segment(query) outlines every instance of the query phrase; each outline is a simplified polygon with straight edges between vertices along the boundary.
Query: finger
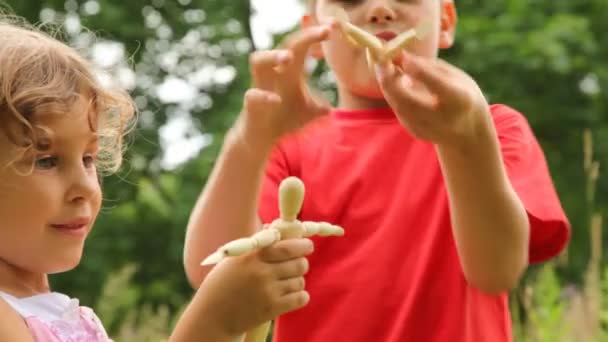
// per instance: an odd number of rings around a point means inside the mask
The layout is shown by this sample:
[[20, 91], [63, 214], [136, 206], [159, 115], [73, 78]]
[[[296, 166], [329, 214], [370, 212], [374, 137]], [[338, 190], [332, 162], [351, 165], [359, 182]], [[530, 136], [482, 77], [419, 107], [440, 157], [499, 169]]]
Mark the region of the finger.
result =
[[267, 50], [263, 51], [259, 51], [255, 52], [250, 55], [250, 68], [255, 87], [268, 90], [272, 88], [274, 84], [274, 80], [276, 76], [277, 72], [291, 63], [293, 59], [293, 53], [288, 50]]
[[309, 269], [309, 261], [304, 257], [299, 258], [275, 264], [272, 270], [278, 279], [287, 279], [295, 277], [300, 277], [307, 273]]
[[452, 72], [447, 64], [413, 55], [408, 53], [404, 53], [400, 65], [406, 74], [413, 78], [422, 82], [430, 90], [442, 97], [445, 96], [449, 96], [457, 91], [449, 80], [449, 76]]
[[277, 308], [279, 312], [278, 316], [279, 315], [295, 310], [299, 309], [305, 306], [309, 303], [310, 299], [310, 294], [306, 291], [300, 291], [296, 292], [290, 293], [278, 299]]
[[411, 81], [400, 80], [396, 82], [395, 88], [396, 90], [386, 91], [385, 94], [389, 102], [398, 108], [399, 113], [419, 116], [427, 116], [438, 110], [438, 101], [437, 96], [429, 92], [424, 89], [411, 84]]
[[391, 63], [375, 63], [375, 69], [376, 77], [378, 81], [380, 86], [385, 86], [388, 88], [393, 84], [400, 75], [395, 66]]
[[401, 114], [407, 115], [430, 112], [436, 110], [437, 104], [437, 99], [435, 95], [430, 93], [420, 86], [415, 85], [408, 75], [403, 74], [397, 71], [396, 67], [389, 63], [376, 66], [376, 71], [379, 84], [385, 97], [391, 106]]
[[304, 277], [296, 277], [282, 280], [278, 283], [279, 293], [281, 293], [281, 296], [288, 295], [288, 294], [301, 291], [305, 289], [305, 281]]
[[275, 93], [268, 91], [256, 88], [252, 88], [245, 93], [244, 106], [245, 111], [249, 113], [260, 113], [272, 111], [278, 109], [282, 101], [281, 97]]
[[285, 48], [291, 50], [294, 56], [294, 65], [303, 66], [309, 50], [314, 44], [322, 42], [328, 38], [331, 28], [328, 24], [318, 26], [298, 31], [293, 35], [288, 38], [284, 44]]
[[273, 263], [282, 262], [303, 257], [313, 252], [314, 246], [311, 240], [302, 238], [304, 239], [289, 239], [280, 241], [270, 246], [260, 250], [260, 257], [262, 261]]

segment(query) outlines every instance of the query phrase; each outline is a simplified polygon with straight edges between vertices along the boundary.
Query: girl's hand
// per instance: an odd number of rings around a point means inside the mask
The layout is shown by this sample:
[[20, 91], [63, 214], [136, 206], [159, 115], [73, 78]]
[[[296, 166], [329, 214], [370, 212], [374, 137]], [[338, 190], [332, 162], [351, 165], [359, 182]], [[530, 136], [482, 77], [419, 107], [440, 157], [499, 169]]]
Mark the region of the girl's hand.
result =
[[309, 300], [309, 296], [305, 289], [304, 275], [308, 270], [308, 262], [305, 256], [313, 252], [313, 242], [308, 239], [290, 239], [277, 242], [269, 247], [240, 256], [227, 258], [216, 266], [209, 274], [198, 291], [205, 291], [206, 303], [211, 310], [205, 310], [212, 313], [212, 317], [207, 317], [231, 336], [238, 336], [263, 323], [271, 320], [284, 313], [298, 309], [306, 305]]

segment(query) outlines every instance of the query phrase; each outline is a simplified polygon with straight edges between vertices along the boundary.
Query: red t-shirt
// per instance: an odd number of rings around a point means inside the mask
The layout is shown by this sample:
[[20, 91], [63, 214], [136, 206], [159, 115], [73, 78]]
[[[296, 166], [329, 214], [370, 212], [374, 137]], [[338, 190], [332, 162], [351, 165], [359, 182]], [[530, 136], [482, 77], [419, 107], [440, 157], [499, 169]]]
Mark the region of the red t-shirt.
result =
[[[300, 219], [330, 222], [344, 227], [346, 236], [314, 238], [315, 252], [309, 257], [310, 269], [305, 282], [312, 299], [305, 308], [282, 316], [277, 321], [275, 342], [367, 342], [374, 341], [399, 342], [408, 341], [445, 342], [512, 341], [511, 325], [507, 294], [495, 296], [487, 295], [470, 286], [464, 277], [452, 233], [446, 189], [433, 144], [412, 137], [388, 109], [353, 111], [336, 110], [295, 134], [282, 140], [270, 157], [260, 199], [260, 215], [263, 222], [269, 222], [278, 217], [277, 188], [283, 178], [294, 175], [302, 179], [307, 189]], [[511, 182], [526, 208], [531, 222], [530, 262], [538, 262], [551, 258], [564, 248], [570, 236], [570, 227], [553, 186], [543, 153], [524, 117], [507, 106], [493, 105], [491, 111], [500, 141], [503, 157]]]

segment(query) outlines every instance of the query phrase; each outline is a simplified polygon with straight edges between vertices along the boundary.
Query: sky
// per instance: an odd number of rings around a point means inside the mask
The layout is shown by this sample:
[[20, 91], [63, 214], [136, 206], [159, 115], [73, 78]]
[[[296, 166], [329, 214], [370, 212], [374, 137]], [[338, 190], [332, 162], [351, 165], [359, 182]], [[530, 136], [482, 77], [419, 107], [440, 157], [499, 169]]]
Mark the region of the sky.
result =
[[252, 18], [252, 25], [254, 40], [257, 47], [264, 48], [269, 47], [270, 41], [269, 33], [274, 33], [283, 32], [291, 28], [299, 21], [301, 16], [304, 12], [304, 7], [301, 1], [297, 0], [251, 0], [256, 13]]
[[[260, 49], [265, 49], [270, 47], [272, 34], [286, 31], [298, 23], [305, 8], [299, 0], [252, 0], [254, 14], [251, 19], [252, 31], [255, 46]], [[163, 144], [164, 152], [162, 163], [164, 168], [171, 169], [194, 156], [203, 148], [210, 143], [210, 137], [203, 135], [190, 135], [186, 137], [185, 133], [191, 124], [186, 118], [175, 118], [159, 130]], [[165, 84], [159, 87], [159, 91], [165, 91], [164, 96], [183, 96], [189, 92], [178, 86]]]
[[[256, 48], [265, 49], [270, 47], [272, 34], [284, 32], [290, 29], [298, 23], [305, 9], [300, 0], [252, 0], [254, 14], [251, 19], [252, 33]], [[193, 134], [188, 136], [184, 134], [192, 123], [186, 118], [174, 118], [159, 130], [164, 151], [162, 163], [164, 168], [171, 169], [190, 159], [211, 142], [209, 136]], [[175, 82], [175, 80], [166, 80], [173, 81], [173, 85], [165, 84], [159, 86], [159, 95], [170, 97], [175, 96], [182, 97], [189, 92], [183, 87], [184, 82]]]

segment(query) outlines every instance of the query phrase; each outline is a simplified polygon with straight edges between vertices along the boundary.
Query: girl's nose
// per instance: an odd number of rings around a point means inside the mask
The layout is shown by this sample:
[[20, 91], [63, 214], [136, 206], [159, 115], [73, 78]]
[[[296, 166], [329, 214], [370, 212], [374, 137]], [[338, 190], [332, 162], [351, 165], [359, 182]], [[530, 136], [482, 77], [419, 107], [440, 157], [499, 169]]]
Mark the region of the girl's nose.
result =
[[66, 195], [69, 202], [81, 202], [89, 200], [96, 195], [96, 193], [100, 191], [100, 187], [97, 176], [94, 171], [89, 170], [82, 164], [79, 169], [72, 172], [72, 179]]

